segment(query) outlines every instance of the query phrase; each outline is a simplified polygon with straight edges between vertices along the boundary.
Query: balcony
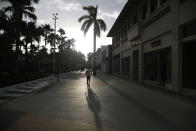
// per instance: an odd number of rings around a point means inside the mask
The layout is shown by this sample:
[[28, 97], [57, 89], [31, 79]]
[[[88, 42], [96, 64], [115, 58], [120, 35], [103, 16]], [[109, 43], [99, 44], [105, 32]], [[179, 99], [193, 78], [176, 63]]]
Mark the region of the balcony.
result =
[[132, 41], [134, 39], [139, 36], [139, 24], [135, 24], [133, 27], [131, 27], [130, 31], [129, 29], [127, 36], [128, 34], [128, 41]]

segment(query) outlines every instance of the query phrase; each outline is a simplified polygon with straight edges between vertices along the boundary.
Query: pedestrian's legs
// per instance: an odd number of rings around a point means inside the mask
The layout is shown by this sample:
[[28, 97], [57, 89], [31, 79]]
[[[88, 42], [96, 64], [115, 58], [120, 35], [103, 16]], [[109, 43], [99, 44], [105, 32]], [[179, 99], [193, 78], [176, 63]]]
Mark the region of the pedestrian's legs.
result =
[[91, 77], [89, 75], [89, 84], [91, 81]]
[[87, 76], [87, 84], [90, 83], [90, 76]]
[[88, 75], [86, 78], [87, 80], [87, 85], [88, 83]]

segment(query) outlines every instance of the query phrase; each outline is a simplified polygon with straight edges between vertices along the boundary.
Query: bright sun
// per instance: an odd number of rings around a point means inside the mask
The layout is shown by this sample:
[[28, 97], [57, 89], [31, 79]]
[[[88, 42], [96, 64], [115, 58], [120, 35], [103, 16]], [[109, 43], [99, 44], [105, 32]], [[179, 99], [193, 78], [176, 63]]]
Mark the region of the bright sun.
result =
[[94, 51], [93, 50], [93, 37], [92, 33], [93, 34], [92, 30], [88, 30], [90, 31], [86, 34], [86, 36], [85, 38], [83, 32], [82, 32], [77, 28], [75, 28], [71, 27], [73, 28], [68, 29], [70, 28], [66, 28], [66, 30], [68, 38], [74, 38], [76, 40], [75, 45], [76, 50], [80, 51], [86, 55], [90, 52]]

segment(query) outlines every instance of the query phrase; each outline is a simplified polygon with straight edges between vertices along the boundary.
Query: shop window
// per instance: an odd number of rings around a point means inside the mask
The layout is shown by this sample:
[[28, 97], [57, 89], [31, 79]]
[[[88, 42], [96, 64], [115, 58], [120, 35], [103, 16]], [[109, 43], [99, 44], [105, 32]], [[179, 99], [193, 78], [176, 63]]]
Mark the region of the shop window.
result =
[[121, 40], [123, 38], [124, 34], [123, 28], [121, 28], [121, 34], [120, 32]]
[[150, 0], [150, 13], [153, 13], [157, 7], [158, 5], [158, 1], [156, 0]]
[[158, 54], [157, 56], [156, 52], [150, 52], [152, 53], [148, 53], [144, 54], [144, 79], [147, 80], [157, 81], [158, 79]]
[[127, 58], [123, 58], [122, 61], [122, 75], [129, 76], [130, 74], [130, 66], [129, 68], [130, 64], [130, 57], [125, 57]]
[[144, 56], [144, 79], [146, 80], [159, 81], [161, 85], [163, 85], [167, 82], [168, 84], [171, 80], [171, 48], [166, 48], [156, 51], [154, 51], [149, 53], [145, 53]]
[[124, 29], [124, 36], [128, 35], [127, 34], [127, 26], [125, 24]]
[[127, 28], [130, 29], [132, 24], [132, 19], [129, 19], [128, 21]]
[[148, 5], [147, 0], [142, 7], [142, 18], [143, 20], [146, 19], [148, 12]]
[[113, 57], [113, 73], [121, 74], [120, 73], [120, 54], [119, 54]]
[[196, 20], [195, 22], [188, 24], [187, 25], [183, 27], [183, 37], [186, 37], [196, 35]]
[[137, 14], [133, 16], [133, 25], [137, 24], [138, 22], [138, 15]]

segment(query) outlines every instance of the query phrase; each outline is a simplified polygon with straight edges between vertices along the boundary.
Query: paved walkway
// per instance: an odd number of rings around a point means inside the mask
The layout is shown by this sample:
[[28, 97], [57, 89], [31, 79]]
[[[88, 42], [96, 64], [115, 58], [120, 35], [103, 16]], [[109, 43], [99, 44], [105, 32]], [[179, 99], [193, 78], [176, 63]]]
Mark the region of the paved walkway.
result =
[[54, 85], [38, 92], [34, 92], [20, 97], [0, 106], [0, 128], [9, 131], [42, 131], [46, 130], [70, 131], [141, 131], [145, 130], [154, 131], [182, 131], [186, 130], [191, 131], [196, 131], [196, 104], [195, 100], [190, 100], [189, 98], [176, 95], [175, 94], [143, 87], [126, 80], [120, 79], [116, 77], [100, 73], [95, 77], [92, 78], [90, 86], [87, 86], [85, 76], [84, 78], [84, 73], [75, 72], [62, 76], [60, 81]]

